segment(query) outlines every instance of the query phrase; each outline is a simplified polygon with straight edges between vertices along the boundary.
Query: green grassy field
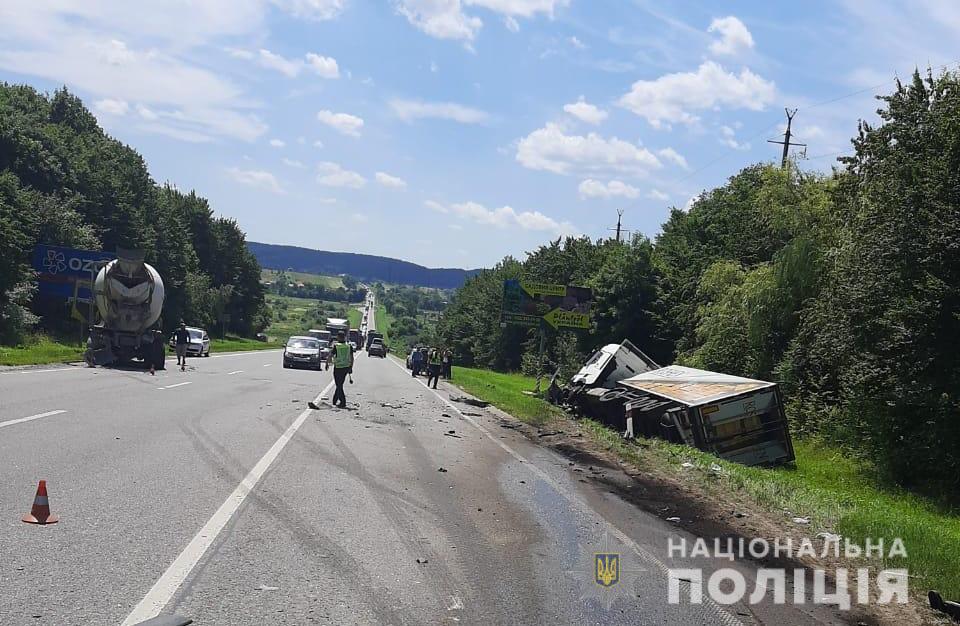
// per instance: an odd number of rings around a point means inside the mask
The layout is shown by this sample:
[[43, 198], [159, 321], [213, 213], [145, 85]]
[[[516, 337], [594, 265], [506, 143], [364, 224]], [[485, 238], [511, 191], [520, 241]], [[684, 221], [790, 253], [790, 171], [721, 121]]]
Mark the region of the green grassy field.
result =
[[[773, 468], [748, 467], [721, 460], [714, 456], [689, 447], [652, 439], [642, 439], [635, 443], [622, 439], [619, 433], [591, 420], [580, 420], [584, 432], [603, 447], [640, 467], [661, 470], [732, 502], [749, 500], [786, 522], [791, 515], [810, 518], [809, 536], [824, 531], [835, 533], [862, 546], [867, 538], [884, 538], [886, 547], [897, 537], [902, 538], [908, 558], [876, 561], [884, 567], [904, 567], [910, 570], [912, 591], [937, 589], [947, 597], [960, 597], [960, 509], [949, 510], [926, 498], [878, 484], [871, 464], [853, 458], [821, 441], [795, 441], [796, 466]], [[563, 412], [546, 402], [521, 393], [534, 389], [534, 378], [454, 366], [453, 383], [524, 421], [540, 424]]]
[[82, 360], [82, 354], [85, 349], [76, 342], [61, 342], [45, 336], [36, 336], [28, 340], [24, 345], [15, 347], [6, 347], [0, 346], [0, 365], [11, 366], [58, 363], [77, 361]]
[[385, 306], [377, 304], [375, 312], [375, 322], [377, 331], [383, 334], [384, 342], [387, 346], [390, 346], [390, 328], [392, 321], [392, 317], [386, 310]]
[[252, 339], [237, 337], [233, 337], [228, 335], [225, 339], [211, 338], [211, 353], [260, 350], [278, 349], [283, 346], [282, 340], [279, 342], [263, 342]]
[[[343, 286], [342, 278], [338, 276], [331, 276], [289, 271], [285, 273], [290, 280], [307, 283], [322, 284], [327, 287], [335, 289]], [[276, 280], [278, 274], [278, 270], [264, 269], [261, 272], [261, 281], [268, 282], [272, 282]]]
[[359, 329], [362, 317], [362, 313], [351, 305], [351, 307], [348, 311], [348, 319], [350, 328], [354, 328]]

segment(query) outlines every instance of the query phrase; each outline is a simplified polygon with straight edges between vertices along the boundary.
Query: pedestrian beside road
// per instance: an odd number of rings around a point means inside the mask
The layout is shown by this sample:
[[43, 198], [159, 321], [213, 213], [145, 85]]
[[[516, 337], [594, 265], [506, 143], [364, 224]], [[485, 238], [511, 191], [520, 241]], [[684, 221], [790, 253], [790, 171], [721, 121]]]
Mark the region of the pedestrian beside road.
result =
[[442, 376], [447, 380], [452, 380], [452, 352], [449, 348], [443, 351], [442, 362]]
[[411, 362], [412, 376], [414, 377], [418, 376], [422, 366], [422, 356], [421, 352], [419, 348], [415, 348], [411, 355]]
[[177, 360], [177, 364], [181, 366], [181, 371], [185, 371], [187, 348], [190, 337], [189, 331], [186, 329], [185, 322], [181, 320], [179, 328], [175, 331], [175, 339]]
[[[343, 386], [345, 381], [349, 375], [352, 384], [352, 370], [354, 359], [354, 348], [347, 342], [345, 333], [341, 331], [337, 336], [337, 341], [334, 345], [327, 360], [327, 369], [332, 362], [334, 368], [333, 375], [335, 386], [335, 391], [332, 401], [333, 405], [342, 408], [346, 408], [346, 398]], [[308, 405], [313, 409], [320, 408], [312, 402]]]
[[428, 363], [428, 378], [427, 385], [429, 388], [431, 380], [433, 381], [433, 389], [437, 389], [437, 385], [442, 369], [442, 358], [439, 349], [434, 348], [429, 352]]

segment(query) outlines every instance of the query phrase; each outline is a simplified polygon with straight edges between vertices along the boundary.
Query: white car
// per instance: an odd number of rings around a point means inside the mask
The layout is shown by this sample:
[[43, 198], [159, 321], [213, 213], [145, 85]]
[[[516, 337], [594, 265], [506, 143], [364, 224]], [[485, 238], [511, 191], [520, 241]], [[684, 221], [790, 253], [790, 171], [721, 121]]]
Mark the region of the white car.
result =
[[320, 371], [322, 366], [321, 351], [322, 353], [321, 340], [307, 336], [294, 336], [289, 338], [285, 346], [283, 354], [283, 368], [300, 367], [307, 367]]
[[[210, 357], [210, 339], [208, 333], [204, 329], [193, 327], [185, 327], [189, 334], [189, 338], [187, 346], [187, 356], [195, 356]], [[171, 336], [169, 344], [172, 348], [176, 349], [176, 332]]]

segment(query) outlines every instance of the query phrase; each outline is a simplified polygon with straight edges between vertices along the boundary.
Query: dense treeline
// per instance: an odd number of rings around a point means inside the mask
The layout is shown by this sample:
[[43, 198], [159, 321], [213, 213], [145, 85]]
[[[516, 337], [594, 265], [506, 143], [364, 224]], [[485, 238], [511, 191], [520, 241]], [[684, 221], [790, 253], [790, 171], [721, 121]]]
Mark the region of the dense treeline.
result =
[[918, 76], [881, 99], [880, 125], [860, 124], [851, 155], [828, 176], [762, 164], [745, 168], [720, 187], [704, 193], [687, 212], [674, 210], [654, 242], [638, 236], [628, 243], [567, 239], [539, 248], [522, 262], [509, 258], [467, 282], [457, 293], [440, 323], [440, 333], [465, 363], [504, 369], [532, 368], [537, 348], [537, 331], [500, 327], [497, 318], [503, 279], [515, 277], [591, 286], [595, 294], [592, 329], [587, 334], [551, 333], [548, 337], [548, 361], [572, 369], [595, 346], [627, 337], [661, 363], [677, 362], [712, 370], [782, 381], [795, 434], [817, 437], [872, 457], [894, 482], [931, 491], [960, 492], [960, 107], [960, 77], [954, 74]]
[[31, 250], [39, 243], [113, 252], [119, 247], [142, 249], [165, 281], [167, 297], [162, 320], [168, 331], [182, 318], [191, 324], [219, 330], [219, 320], [228, 317], [227, 331], [248, 335], [260, 330], [269, 322], [258, 264], [246, 247], [245, 236], [234, 220], [215, 217], [207, 201], [194, 193], [185, 194], [168, 185], [158, 186], [151, 178], [140, 154], [106, 135], [80, 100], [62, 88], [49, 97], [28, 86], [0, 84], [0, 251], [0, 344], [16, 344], [38, 327], [54, 331], [63, 330], [69, 318], [63, 302], [45, 302], [36, 296], [35, 275], [29, 265]]

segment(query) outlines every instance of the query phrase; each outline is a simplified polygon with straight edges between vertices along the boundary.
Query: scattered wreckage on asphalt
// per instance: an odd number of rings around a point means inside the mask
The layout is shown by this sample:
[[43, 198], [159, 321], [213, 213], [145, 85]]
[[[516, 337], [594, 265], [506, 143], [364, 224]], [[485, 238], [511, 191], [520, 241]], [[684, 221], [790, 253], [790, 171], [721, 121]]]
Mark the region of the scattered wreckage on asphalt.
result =
[[691, 446], [725, 459], [747, 465], [776, 465], [791, 462], [795, 456], [778, 384], [676, 365], [661, 367], [629, 341], [618, 344], [609, 344], [596, 351], [579, 372], [562, 389], [553, 380], [547, 398], [576, 415], [589, 417], [621, 432], [627, 439], [636, 436], [655, 437]]

